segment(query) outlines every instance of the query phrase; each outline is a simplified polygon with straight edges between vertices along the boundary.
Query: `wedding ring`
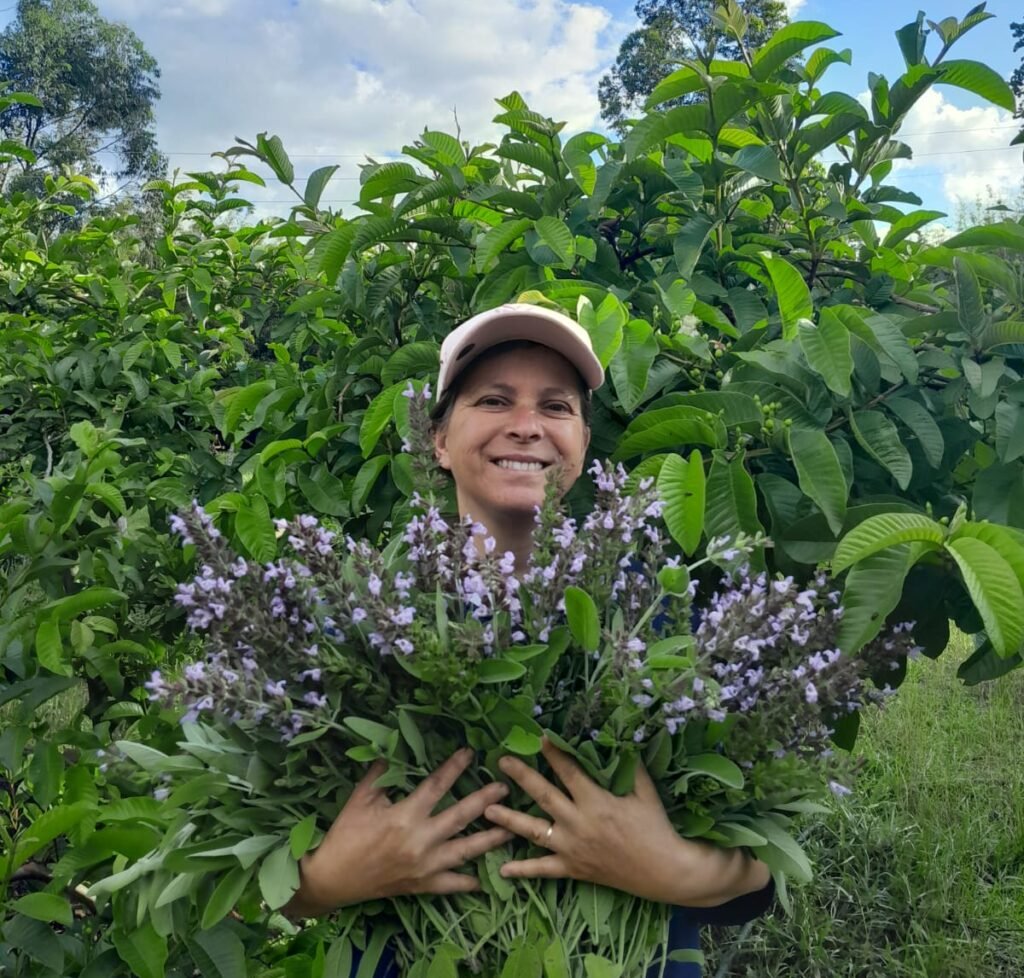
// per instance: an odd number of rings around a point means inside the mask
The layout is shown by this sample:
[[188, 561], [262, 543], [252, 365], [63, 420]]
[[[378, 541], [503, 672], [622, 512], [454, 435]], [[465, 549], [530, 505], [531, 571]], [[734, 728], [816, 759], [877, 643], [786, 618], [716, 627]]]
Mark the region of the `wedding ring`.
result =
[[544, 837], [544, 842], [546, 845], [550, 844], [554, 829], [554, 825], [552, 824], [548, 826], [548, 827]]

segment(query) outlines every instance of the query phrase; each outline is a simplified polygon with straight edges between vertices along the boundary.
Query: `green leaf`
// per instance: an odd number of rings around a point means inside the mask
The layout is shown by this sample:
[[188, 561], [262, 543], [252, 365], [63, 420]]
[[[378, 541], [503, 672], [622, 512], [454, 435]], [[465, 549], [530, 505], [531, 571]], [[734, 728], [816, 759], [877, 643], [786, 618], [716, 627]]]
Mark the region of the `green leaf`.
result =
[[705, 775], [729, 787], [739, 789], [744, 786], [745, 779], [741, 769], [734, 762], [719, 754], [709, 753], [686, 758], [684, 770]]
[[[51, 927], [37, 920], [21, 915], [13, 915], [3, 921], [3, 938], [5, 943], [37, 962], [54, 975], [63, 975], [65, 962], [64, 952]], [[28, 964], [23, 959], [19, 964], [19, 971], [29, 974], [39, 974], [38, 969], [22, 966]], [[138, 972], [139, 978], [150, 978], [145, 974]]]
[[360, 736], [380, 747], [385, 748], [394, 738], [396, 733], [394, 729], [384, 724], [361, 717], [345, 717], [342, 722]]
[[351, 512], [355, 515], [361, 513], [367, 503], [370, 494], [381, 472], [389, 466], [390, 456], [386, 455], [378, 455], [367, 460], [361, 467], [353, 483], [350, 501]]
[[644, 452], [665, 449], [678, 450], [684, 446], [700, 444], [718, 448], [724, 441], [723, 434], [716, 425], [717, 418], [698, 408], [680, 406], [643, 412], [629, 425], [612, 457], [616, 461], [633, 457]]
[[99, 586], [92, 586], [68, 596], [48, 602], [43, 606], [42, 610], [51, 614], [53, 618], [60, 622], [65, 622], [85, 612], [96, 610], [111, 604], [123, 602], [127, 596], [122, 592], [111, 588]]
[[954, 261], [954, 276], [957, 292], [957, 307], [959, 323], [964, 332], [973, 339], [981, 335], [989, 321], [984, 309], [984, 302], [980, 285], [975, 271], [969, 264], [958, 257]]
[[980, 341], [981, 348], [987, 352], [999, 347], [1009, 345], [1015, 346], [1024, 345], [1024, 322], [1016, 320], [1006, 320], [992, 323], [984, 329]]
[[1024, 226], [1012, 221], [1003, 222], [970, 228], [944, 241], [942, 246], [949, 249], [964, 247], [1000, 248], [1016, 251], [1024, 251]]
[[824, 431], [799, 428], [790, 428], [787, 435], [789, 446], [797, 472], [800, 488], [823, 512], [833, 533], [838, 536], [841, 532], [846, 513], [847, 499], [847, 483], [835, 449]]
[[253, 868], [238, 866], [223, 875], [203, 906], [201, 926], [204, 931], [213, 927], [235, 908], [253, 874]]
[[842, 538], [832, 561], [832, 572], [837, 574], [856, 563], [884, 549], [905, 543], [918, 542], [929, 545], [930, 550], [942, 545], [946, 538], [945, 527], [926, 516], [912, 513], [885, 513], [870, 517], [859, 524]]
[[628, 312], [625, 306], [615, 295], [608, 294], [596, 308], [585, 295], [581, 295], [577, 307], [577, 316], [579, 323], [589, 334], [594, 352], [603, 367], [607, 369], [622, 342], [624, 327], [628, 319]]
[[1020, 667], [1024, 661], [1019, 653], [1004, 657], [998, 654], [989, 640], [985, 640], [958, 668], [957, 675], [968, 687], [997, 679]]
[[839, 33], [825, 23], [810, 21], [798, 21], [789, 24], [779, 30], [763, 45], [756, 51], [750, 73], [757, 81], [765, 81], [787, 62], [801, 51], [810, 46], [836, 37]]
[[35, 648], [36, 656], [40, 664], [49, 671], [58, 675], [72, 676], [72, 668], [68, 657], [64, 656], [64, 648], [59, 626], [56, 616], [42, 620], [37, 629], [35, 641]]
[[988, 637], [996, 651], [1004, 657], [1018, 652], [1024, 640], [1024, 588], [1014, 568], [992, 544], [975, 536], [961, 536], [947, 542], [946, 548], [956, 561], [968, 591], [985, 625]]
[[330, 285], [334, 284], [351, 250], [358, 226], [352, 222], [333, 230], [317, 240], [314, 253], [316, 274], [326, 276], [326, 282]]
[[49, 809], [37, 817], [17, 834], [13, 857], [9, 864], [9, 871], [17, 869], [26, 861], [54, 840], [68, 832], [80, 822], [93, 808], [92, 802], [82, 801]]
[[113, 943], [121, 959], [131, 968], [132, 974], [138, 978], [164, 978], [168, 952], [166, 939], [157, 932], [149, 921], [128, 933], [117, 929], [113, 930]]
[[592, 195], [596, 186], [597, 168], [592, 156], [594, 151], [607, 144], [608, 140], [605, 136], [591, 132], [583, 132], [574, 136], [567, 141], [562, 150], [562, 156], [573, 177], [585, 195]]
[[338, 165], [330, 165], [314, 170], [307, 179], [304, 190], [303, 199], [307, 206], [314, 209], [318, 207], [324, 189], [339, 167]]
[[940, 468], [945, 450], [945, 443], [941, 430], [930, 412], [917, 401], [909, 398], [889, 398], [884, 403], [885, 407], [893, 413], [910, 431], [916, 438], [929, 464], [934, 468]]
[[889, 248], [893, 247], [898, 243], [922, 227], [938, 219], [947, 216], [944, 212], [929, 210], [918, 210], [905, 215], [892, 223], [882, 243], [882, 247]]
[[534, 228], [543, 243], [549, 247], [567, 267], [571, 267], [575, 260], [575, 239], [569, 227], [561, 220], [553, 216], [544, 216], [534, 223]]
[[530, 940], [517, 944], [508, 954], [498, 978], [541, 978], [542, 966], [539, 947]]
[[476, 265], [478, 273], [486, 271], [491, 261], [504, 251], [523, 235], [533, 225], [530, 220], [524, 218], [508, 221], [490, 230], [480, 239], [476, 249]]
[[742, 170], [749, 172], [773, 184], [782, 184], [784, 180], [779, 161], [778, 152], [774, 147], [764, 146], [744, 146], [733, 157], [733, 164]]
[[507, 659], [496, 658], [483, 660], [477, 664], [477, 677], [479, 682], [486, 684], [494, 684], [513, 681], [522, 677], [527, 671], [526, 667], [521, 663]]
[[841, 397], [849, 397], [851, 390], [851, 377], [854, 366], [849, 332], [841, 320], [828, 309], [822, 309], [817, 327], [809, 319], [800, 321], [798, 331], [800, 345], [808, 364], [825, 382], [829, 388]]
[[223, 398], [225, 406], [224, 419], [221, 429], [223, 436], [237, 435], [239, 424], [244, 414], [251, 414], [259, 403], [265, 397], [275, 389], [274, 381], [262, 380], [243, 388], [237, 388], [230, 392]]
[[651, 326], [643, 320], [633, 320], [625, 326], [622, 345], [610, 363], [609, 370], [622, 408], [628, 414], [632, 414], [642, 399], [647, 387], [650, 370], [659, 350], [658, 343]]
[[657, 479], [657, 491], [663, 503], [663, 517], [670, 534], [688, 556], [695, 553], [700, 543], [703, 531], [706, 491], [706, 481], [702, 454], [697, 450], [693, 450], [688, 461], [675, 454], [669, 455], [664, 461]]
[[399, 729], [403, 739], [412, 751], [418, 765], [424, 766], [429, 762], [423, 737], [416, 723], [412, 712], [402, 708], [398, 712], [398, 721]]
[[258, 879], [263, 898], [271, 909], [278, 909], [286, 905], [299, 887], [298, 863], [292, 855], [289, 846], [281, 846], [265, 859], [260, 867]]
[[271, 519], [267, 501], [261, 496], [248, 496], [234, 517], [234, 527], [239, 539], [249, 556], [262, 563], [272, 560], [277, 553], [275, 530]]
[[568, 623], [574, 639], [586, 652], [593, 652], [598, 649], [601, 635], [601, 623], [596, 605], [588, 593], [575, 586], [568, 586], [565, 592], [565, 606]]
[[67, 898], [54, 893], [38, 892], [28, 894], [10, 903], [10, 909], [33, 919], [47, 923], [57, 923], [70, 927], [73, 922], [72, 910]]
[[813, 305], [808, 287], [799, 271], [783, 258], [773, 255], [769, 252], [761, 252], [761, 258], [769, 273], [777, 299], [783, 328], [783, 339], [791, 340], [797, 337], [801, 320], [811, 320], [813, 316]]
[[584, 966], [586, 978], [621, 978], [622, 972], [622, 966], [611, 961], [604, 957], [599, 957], [593, 954], [587, 954], [584, 958]]
[[911, 543], [902, 543], [872, 554], [851, 567], [845, 581], [842, 603], [843, 615], [839, 625], [838, 644], [842, 652], [852, 655], [877, 636], [888, 616], [897, 606], [902, 596], [904, 582], [917, 552]]
[[705, 531], [709, 538], [726, 537], [733, 541], [740, 532], [753, 535], [763, 530], [757, 516], [756, 492], [752, 478], [746, 469], [743, 453], [739, 453], [732, 460], [728, 460], [723, 452], [715, 450], [706, 488], [707, 511], [705, 521]]
[[1015, 111], [1016, 105], [1013, 91], [1002, 75], [984, 63], [971, 60], [952, 60], [942, 63], [940, 76], [936, 79], [935, 84], [951, 85], [973, 93], [990, 102], [1011, 112]]
[[401, 395], [408, 385], [407, 381], [400, 381], [387, 388], [375, 397], [364, 414], [360, 428], [359, 439], [359, 444], [364, 458], [368, 458], [377, 444], [382, 434], [392, 418], [395, 398]]
[[515, 725], [508, 732], [502, 742], [502, 747], [511, 752], [523, 756], [532, 756], [541, 752], [542, 738], [534, 732], [524, 730], [521, 726]]
[[260, 133], [257, 137], [257, 149], [264, 160], [270, 167], [278, 179], [282, 182], [289, 185], [294, 182], [294, 169], [279, 137], [275, 135], [268, 138], [266, 133]]
[[186, 940], [186, 944], [197, 969], [197, 973], [204, 978], [246, 978], [247, 974], [245, 947], [237, 935], [225, 921], [210, 931], [193, 931]]
[[866, 453], [883, 467], [889, 471], [901, 489], [906, 490], [913, 475], [912, 461], [893, 422], [881, 412], [872, 410], [853, 412], [850, 416], [850, 425], [856, 440]]
[[113, 485], [103, 482], [91, 482], [85, 488], [85, 496], [96, 498], [103, 502], [112, 515], [119, 516], [126, 515], [127, 508], [124, 498], [119, 490]]

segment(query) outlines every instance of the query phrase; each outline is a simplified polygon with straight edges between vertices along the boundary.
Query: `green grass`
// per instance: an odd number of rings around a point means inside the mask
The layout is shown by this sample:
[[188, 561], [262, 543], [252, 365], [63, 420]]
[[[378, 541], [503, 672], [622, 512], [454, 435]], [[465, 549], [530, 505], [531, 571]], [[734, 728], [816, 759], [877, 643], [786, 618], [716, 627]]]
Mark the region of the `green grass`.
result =
[[1024, 669], [993, 683], [967, 689], [955, 678], [956, 668], [968, 653], [964, 642], [954, 643], [939, 660], [913, 662], [906, 682], [886, 711], [865, 718], [856, 752], [864, 761], [855, 796], [836, 804], [835, 814], [811, 826], [804, 841], [819, 873], [814, 883], [794, 891], [793, 916], [778, 913], [754, 925], [746, 936], [734, 929], [711, 935], [707, 972], [709, 978], [946, 978], [1024, 978]]

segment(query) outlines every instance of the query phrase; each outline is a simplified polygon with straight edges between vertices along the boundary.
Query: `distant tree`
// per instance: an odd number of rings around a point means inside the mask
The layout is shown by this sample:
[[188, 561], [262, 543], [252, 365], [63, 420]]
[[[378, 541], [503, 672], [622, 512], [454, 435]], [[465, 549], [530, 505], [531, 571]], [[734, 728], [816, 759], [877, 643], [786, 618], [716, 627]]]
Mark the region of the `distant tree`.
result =
[[[637, 0], [635, 11], [643, 25], [628, 35], [622, 43], [615, 64], [599, 83], [599, 96], [603, 118], [614, 129], [621, 131], [625, 120], [639, 114], [646, 99], [658, 83], [678, 66], [677, 62], [713, 47], [717, 59], [736, 60], [740, 55], [737, 43], [716, 29], [713, 15], [721, 0]], [[738, 4], [749, 20], [748, 45], [753, 48], [758, 47], [789, 20], [783, 0], [739, 0]]]
[[[1015, 69], [1010, 78], [1010, 83], [1017, 101], [1017, 109], [1015, 114], [1018, 118], [1024, 116], [1024, 59], [1021, 64]], [[1020, 22], [1014, 22], [1010, 23], [1011, 36], [1016, 41], [1013, 48], [1014, 54], [1024, 48], [1024, 21]]]
[[[42, 105], [12, 104], [0, 113], [0, 138], [22, 142], [35, 156], [0, 164], [0, 192], [9, 193], [16, 189], [31, 190], [42, 182], [43, 176], [66, 167], [93, 177], [109, 175], [132, 186], [163, 173], [166, 164], [157, 147], [153, 107], [159, 96], [157, 63], [129, 27], [103, 19], [92, 0], [19, 0], [14, 20], [0, 35], [0, 80], [9, 90], [29, 92], [37, 97]], [[112, 154], [115, 165], [104, 167], [99, 158], [102, 153]]]

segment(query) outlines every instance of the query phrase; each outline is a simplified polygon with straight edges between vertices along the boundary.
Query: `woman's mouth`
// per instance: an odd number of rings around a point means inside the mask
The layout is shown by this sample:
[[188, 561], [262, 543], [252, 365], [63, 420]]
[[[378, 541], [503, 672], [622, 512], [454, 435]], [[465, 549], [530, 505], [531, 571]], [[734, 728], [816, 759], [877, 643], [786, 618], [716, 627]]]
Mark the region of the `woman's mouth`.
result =
[[497, 459], [494, 464], [501, 468], [514, 471], [529, 472], [539, 472], [547, 468], [549, 463], [538, 461], [524, 461], [509, 459]]

